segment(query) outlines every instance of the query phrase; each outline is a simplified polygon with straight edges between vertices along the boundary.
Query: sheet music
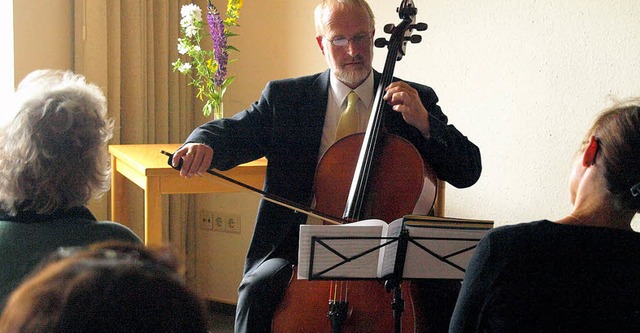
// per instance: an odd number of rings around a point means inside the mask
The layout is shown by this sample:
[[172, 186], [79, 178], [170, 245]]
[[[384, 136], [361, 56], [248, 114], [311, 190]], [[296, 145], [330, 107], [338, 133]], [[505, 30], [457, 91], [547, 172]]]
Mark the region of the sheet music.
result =
[[[408, 279], [413, 278], [454, 279], [463, 279], [465, 270], [472, 256], [474, 247], [486, 232], [486, 229], [467, 229], [424, 227], [417, 228], [413, 227], [408, 227], [408, 229], [413, 241], [408, 244], [403, 276]], [[441, 238], [439, 239], [419, 239], [421, 238]], [[415, 242], [423, 246], [424, 248], [419, 247]], [[435, 255], [428, 252], [432, 251]]]
[[[325, 247], [317, 243], [314, 248], [313, 263], [313, 272], [309, 272], [311, 255], [311, 236], [332, 237], [370, 237], [374, 239], [323, 239], [322, 241], [330, 247], [345, 256], [354, 256], [366, 249], [372, 248], [380, 244], [380, 236], [387, 233], [388, 224], [382, 220], [370, 219], [337, 226], [315, 225], [301, 225], [300, 230], [300, 238], [298, 272], [298, 279], [308, 279], [311, 273], [315, 274], [341, 262], [343, 259]], [[335, 268], [322, 276], [328, 278], [377, 278], [377, 269], [380, 253], [379, 249], [364, 256]]]
[[[381, 220], [366, 220], [339, 226], [313, 225], [304, 225], [300, 227], [300, 238], [298, 272], [298, 279], [316, 279], [383, 278], [393, 273], [398, 254], [398, 237], [404, 225], [409, 234], [402, 278], [409, 279], [462, 279], [466, 268], [477, 243], [492, 226], [492, 222], [468, 223], [460, 219], [439, 218], [435, 221], [423, 218], [420, 224], [404, 216], [388, 224]], [[316, 241], [312, 242], [312, 236], [316, 236]]]
[[[397, 254], [398, 246], [398, 242], [396, 241], [388, 245], [381, 249], [380, 258], [380, 263], [378, 267], [377, 273], [378, 277], [382, 277], [388, 274], [393, 273]], [[398, 219], [389, 224], [386, 236], [390, 236], [397, 237], [400, 233], [402, 229], [403, 223], [403, 218]]]

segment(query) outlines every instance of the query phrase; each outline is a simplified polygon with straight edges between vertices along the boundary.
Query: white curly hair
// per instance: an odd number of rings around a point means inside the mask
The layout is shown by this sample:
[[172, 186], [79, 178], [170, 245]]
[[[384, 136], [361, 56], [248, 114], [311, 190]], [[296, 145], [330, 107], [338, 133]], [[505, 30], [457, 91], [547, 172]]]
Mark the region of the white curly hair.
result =
[[20, 211], [31, 211], [41, 214], [49, 214], [53, 212], [87, 204], [90, 199], [98, 197], [110, 188], [110, 168], [109, 157], [106, 147], [112, 136], [113, 122], [107, 116], [106, 98], [99, 87], [86, 81], [83, 76], [67, 71], [45, 69], [32, 72], [23, 79], [15, 93], [12, 108], [13, 115], [5, 123], [0, 125], [0, 208], [13, 215]]

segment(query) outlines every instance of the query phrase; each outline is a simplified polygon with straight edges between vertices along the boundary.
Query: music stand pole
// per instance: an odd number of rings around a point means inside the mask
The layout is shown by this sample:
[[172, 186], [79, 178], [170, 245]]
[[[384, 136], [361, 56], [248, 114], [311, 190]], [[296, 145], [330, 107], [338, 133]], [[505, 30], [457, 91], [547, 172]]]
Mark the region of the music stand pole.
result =
[[403, 275], [405, 258], [408, 245], [409, 233], [403, 226], [398, 239], [398, 246], [394, 270], [393, 274], [389, 277], [385, 283], [385, 286], [388, 292], [393, 292], [393, 299], [391, 305], [394, 318], [394, 333], [401, 333], [402, 315], [404, 308], [404, 301], [402, 297], [401, 283]]

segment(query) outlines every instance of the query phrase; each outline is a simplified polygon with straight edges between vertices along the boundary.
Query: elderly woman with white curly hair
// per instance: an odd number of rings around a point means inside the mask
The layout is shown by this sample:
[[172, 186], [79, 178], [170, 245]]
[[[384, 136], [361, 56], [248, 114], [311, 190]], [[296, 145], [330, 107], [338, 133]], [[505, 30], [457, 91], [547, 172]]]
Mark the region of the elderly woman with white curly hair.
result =
[[52, 70], [37, 70], [27, 75], [19, 85], [14, 97], [13, 113], [0, 126], [0, 272], [0, 310], [4, 305], [7, 296], [37, 264], [43, 258], [60, 246], [81, 246], [112, 239], [139, 243], [140, 239], [129, 229], [117, 223], [106, 221], [99, 222], [85, 206], [91, 199], [99, 196], [109, 189], [110, 179], [109, 157], [106, 148], [108, 140], [112, 137], [113, 122], [107, 117], [106, 100], [100, 88], [87, 82], [84, 77], [68, 71]]

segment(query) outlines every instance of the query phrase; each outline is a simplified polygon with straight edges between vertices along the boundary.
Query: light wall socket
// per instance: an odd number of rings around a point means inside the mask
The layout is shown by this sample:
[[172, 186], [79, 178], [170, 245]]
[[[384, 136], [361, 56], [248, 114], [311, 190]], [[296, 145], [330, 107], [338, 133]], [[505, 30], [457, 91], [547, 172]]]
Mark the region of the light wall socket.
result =
[[200, 228], [204, 230], [210, 230], [219, 232], [236, 233], [241, 233], [241, 219], [239, 214], [224, 212], [213, 211], [205, 210], [200, 211]]

